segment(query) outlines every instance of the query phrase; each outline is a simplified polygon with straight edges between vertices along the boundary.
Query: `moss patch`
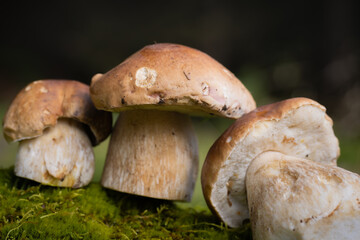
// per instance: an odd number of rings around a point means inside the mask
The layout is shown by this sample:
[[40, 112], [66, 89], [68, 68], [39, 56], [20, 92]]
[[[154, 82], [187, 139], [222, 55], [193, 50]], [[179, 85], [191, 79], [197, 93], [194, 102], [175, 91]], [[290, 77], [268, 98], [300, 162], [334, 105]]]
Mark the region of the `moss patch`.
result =
[[56, 188], [45, 186], [32, 181], [16, 177], [13, 173], [13, 168], [0, 171], [0, 239], [251, 239], [251, 233], [248, 224], [242, 229], [231, 229], [219, 222], [210, 214], [204, 211], [197, 211], [191, 208], [181, 209], [171, 202], [146, 198], [120, 193], [102, 188], [98, 183], [92, 183], [88, 187], [80, 189]]

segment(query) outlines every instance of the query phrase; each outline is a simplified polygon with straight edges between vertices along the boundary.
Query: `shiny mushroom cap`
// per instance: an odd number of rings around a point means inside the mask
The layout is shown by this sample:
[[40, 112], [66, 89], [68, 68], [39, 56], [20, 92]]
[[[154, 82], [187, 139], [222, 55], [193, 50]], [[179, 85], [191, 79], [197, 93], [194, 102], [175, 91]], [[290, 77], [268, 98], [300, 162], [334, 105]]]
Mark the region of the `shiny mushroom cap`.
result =
[[92, 100], [98, 109], [115, 112], [131, 109], [153, 109], [182, 112], [187, 114], [204, 116], [215, 115], [231, 118], [238, 118], [256, 107], [253, 97], [240, 81], [227, 69], [208, 55], [198, 50], [177, 44], [164, 44], [148, 45], [128, 58], [122, 63], [105, 74], [97, 74], [93, 77], [90, 90]]
[[94, 106], [91, 100], [88, 86], [80, 82], [67, 80], [40, 80], [31, 83], [20, 92], [13, 101], [6, 114], [3, 121], [3, 132], [5, 137], [8, 142], [14, 142], [41, 136], [46, 128], [55, 126], [59, 118], [68, 118], [76, 120], [84, 124], [88, 129], [88, 134], [93, 145], [96, 145], [106, 138], [111, 132], [112, 120], [111, 114], [107, 112], [97, 110]]

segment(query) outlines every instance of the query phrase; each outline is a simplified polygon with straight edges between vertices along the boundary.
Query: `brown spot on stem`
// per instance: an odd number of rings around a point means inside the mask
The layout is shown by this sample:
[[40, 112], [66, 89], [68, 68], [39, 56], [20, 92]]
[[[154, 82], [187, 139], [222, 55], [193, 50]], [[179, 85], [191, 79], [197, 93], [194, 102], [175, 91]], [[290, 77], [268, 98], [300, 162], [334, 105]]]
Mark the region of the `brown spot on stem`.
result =
[[289, 137], [289, 138], [285, 136], [284, 137], [282, 141], [282, 143], [287, 144], [292, 144], [296, 145], [295, 140], [293, 137]]
[[230, 199], [228, 195], [227, 200], [229, 207], [233, 206], [232, 205], [232, 201], [231, 203]]
[[335, 212], [336, 211], [339, 209], [340, 205], [340, 202], [333, 211], [327, 216], [325, 217], [331, 217]]

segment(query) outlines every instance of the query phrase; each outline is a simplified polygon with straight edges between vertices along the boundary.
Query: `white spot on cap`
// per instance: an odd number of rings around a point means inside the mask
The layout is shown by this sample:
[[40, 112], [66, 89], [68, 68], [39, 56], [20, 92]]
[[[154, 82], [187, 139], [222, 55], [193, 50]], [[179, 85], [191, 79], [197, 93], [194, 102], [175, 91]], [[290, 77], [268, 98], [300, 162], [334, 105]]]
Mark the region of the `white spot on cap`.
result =
[[203, 95], [208, 95], [209, 93], [209, 87], [207, 83], [203, 82], [201, 85], [201, 87]]
[[230, 138], [229, 136], [226, 140], [226, 143], [229, 143], [232, 139], [231, 135]]
[[136, 86], [144, 88], [151, 88], [154, 84], [156, 81], [157, 76], [157, 72], [155, 70], [145, 67], [141, 67], [143, 68], [138, 69], [135, 76], [136, 80], [135, 82]]
[[47, 93], [48, 91], [49, 90], [44, 87], [41, 87], [40, 90], [41, 93]]
[[31, 90], [31, 86], [30, 85], [26, 87], [25, 90], [26, 92], [30, 90]]

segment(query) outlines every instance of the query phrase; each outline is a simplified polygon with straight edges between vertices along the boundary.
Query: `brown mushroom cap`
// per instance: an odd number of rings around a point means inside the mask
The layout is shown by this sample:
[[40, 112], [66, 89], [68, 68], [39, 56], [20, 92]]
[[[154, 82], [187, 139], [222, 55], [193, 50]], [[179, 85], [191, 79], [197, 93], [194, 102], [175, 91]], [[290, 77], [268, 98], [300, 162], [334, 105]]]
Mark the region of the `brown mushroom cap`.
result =
[[19, 141], [36, 137], [42, 135], [44, 130], [48, 127], [55, 126], [59, 118], [69, 118], [74, 119], [84, 124], [89, 127], [90, 131], [88, 131], [93, 145], [96, 145], [106, 138], [110, 133], [112, 124], [112, 117], [110, 113], [95, 109], [89, 94], [89, 87], [82, 83], [76, 81], [62, 80], [40, 80], [31, 83], [20, 92], [13, 101], [6, 114], [3, 121], [3, 130], [5, 138], [9, 142]]
[[245, 184], [245, 177], [248, 166], [254, 158], [262, 152], [271, 150], [280, 152], [287, 155], [311, 160], [331, 165], [335, 165], [340, 152], [338, 142], [332, 128], [333, 122], [326, 114], [323, 106], [313, 100], [305, 98], [294, 98], [260, 107], [240, 118], [222, 134], [212, 146], [203, 165], [201, 178], [204, 197], [210, 209], [231, 227], [241, 226], [243, 220], [249, 217], [246, 199]]
[[253, 110], [256, 106], [251, 94], [235, 76], [223, 66], [205, 53], [185, 46], [174, 44], [153, 44], [145, 47], [131, 56], [122, 63], [105, 74], [97, 74], [93, 77], [90, 90], [92, 100], [98, 109], [115, 112], [138, 108], [165, 110], [197, 115], [206, 115], [213, 114], [230, 118], [238, 118], [245, 113]]

